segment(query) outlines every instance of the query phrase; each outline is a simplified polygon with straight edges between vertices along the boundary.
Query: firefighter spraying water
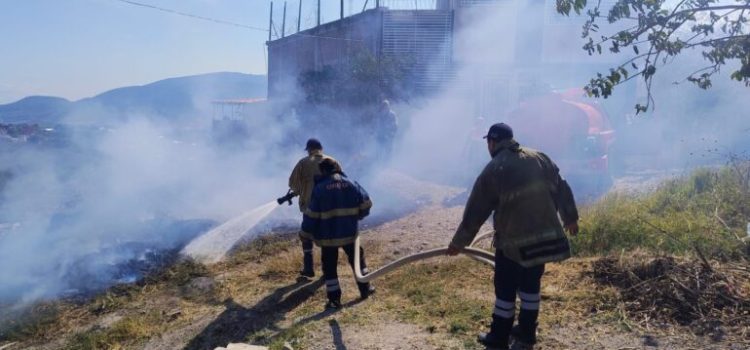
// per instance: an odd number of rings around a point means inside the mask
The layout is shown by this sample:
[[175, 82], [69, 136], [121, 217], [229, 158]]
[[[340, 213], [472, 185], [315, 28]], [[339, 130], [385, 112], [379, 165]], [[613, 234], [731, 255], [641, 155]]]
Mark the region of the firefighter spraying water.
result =
[[[295, 195], [299, 195], [299, 209], [301, 213], [305, 212], [308, 206], [315, 184], [316, 177], [321, 175], [319, 164], [325, 160], [329, 160], [334, 163], [337, 171], [343, 172], [338, 162], [331, 157], [323, 153], [323, 147], [320, 141], [314, 138], [312, 138], [307, 141], [305, 149], [309, 155], [299, 160], [292, 172], [289, 178], [289, 191], [286, 196], [279, 198], [279, 204], [281, 204], [283, 199], [291, 204], [291, 199]], [[313, 260], [313, 243], [311, 239], [300, 234], [300, 239], [302, 244], [303, 258], [303, 267], [300, 273], [301, 277], [311, 278], [315, 276]]]
[[[485, 137], [492, 159], [477, 178], [467, 202], [462, 220], [449, 247], [425, 251], [404, 257], [378, 269], [368, 270], [359, 237], [358, 222], [369, 214], [372, 203], [368, 194], [358, 183], [347, 178], [336, 160], [322, 153], [322, 144], [316, 139], [309, 139], [306, 146], [307, 155], [297, 163], [289, 179], [289, 190], [285, 195], [212, 230], [186, 247], [185, 252], [192, 256], [199, 256], [207, 251], [222, 257], [252, 227], [279, 205], [292, 205], [293, 198], [298, 197], [303, 219], [299, 235], [303, 246], [303, 277], [314, 277], [312, 243], [321, 247], [322, 268], [328, 297], [326, 308], [337, 309], [341, 307], [341, 288], [338, 280], [337, 265], [339, 247], [343, 249], [354, 272], [361, 298], [366, 299], [375, 291], [369, 283], [406, 264], [446, 254], [451, 256], [462, 253], [478, 261], [495, 267], [495, 287], [496, 299], [490, 332], [479, 336], [479, 342], [491, 349], [508, 349], [513, 338], [517, 349], [532, 349], [535, 342], [540, 300], [541, 280], [545, 264], [567, 259], [570, 255], [570, 248], [564, 230], [573, 235], [578, 232], [578, 214], [571, 189], [551, 159], [541, 152], [520, 146], [513, 138], [513, 130], [504, 123], [492, 124]], [[493, 235], [498, 249], [496, 254], [475, 248], [476, 241]], [[480, 227], [494, 211], [494, 231], [477, 234]], [[516, 297], [521, 300], [517, 327], [513, 328], [516, 309]]]

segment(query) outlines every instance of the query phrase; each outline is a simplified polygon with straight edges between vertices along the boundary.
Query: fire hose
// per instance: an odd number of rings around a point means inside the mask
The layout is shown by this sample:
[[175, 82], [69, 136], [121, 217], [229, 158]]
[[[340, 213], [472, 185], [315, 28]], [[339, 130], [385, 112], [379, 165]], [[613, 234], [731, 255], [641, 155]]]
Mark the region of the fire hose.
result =
[[[354, 270], [356, 281], [362, 283], [366, 283], [385, 275], [407, 264], [431, 258], [445, 255], [449, 248], [438, 248], [425, 251], [406, 256], [396, 260], [366, 274], [362, 273], [360, 259], [360, 236], [358, 235], [355, 240], [354, 245]], [[494, 254], [488, 251], [473, 247], [477, 242], [494, 234], [494, 231], [485, 231], [477, 236], [468, 247], [464, 248], [460, 252], [475, 260], [494, 267]]]
[[[355, 239], [354, 246], [355, 255], [354, 260], [354, 271], [357, 282], [366, 283], [385, 275], [407, 264], [436, 257], [445, 255], [449, 248], [440, 248], [428, 250], [403, 257], [392, 262], [374, 271], [364, 274], [361, 269], [360, 240], [359, 234]], [[488, 251], [476, 248], [474, 245], [481, 240], [494, 235], [494, 231], [490, 230], [479, 233], [469, 246], [459, 252], [479, 262], [495, 267], [494, 266], [494, 254]], [[290, 206], [294, 197], [298, 195], [290, 189], [286, 195], [276, 199], [279, 205], [287, 201]]]

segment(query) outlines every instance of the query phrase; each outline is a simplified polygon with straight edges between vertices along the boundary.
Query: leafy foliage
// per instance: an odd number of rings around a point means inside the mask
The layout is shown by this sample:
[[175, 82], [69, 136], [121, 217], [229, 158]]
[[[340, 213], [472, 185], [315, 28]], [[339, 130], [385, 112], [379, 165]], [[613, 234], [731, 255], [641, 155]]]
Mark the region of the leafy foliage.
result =
[[368, 52], [361, 52], [352, 58], [347, 63], [336, 66], [327, 65], [320, 70], [312, 70], [301, 73], [298, 79], [304, 93], [306, 102], [316, 104], [360, 106], [375, 104], [386, 98], [397, 100], [408, 99], [414, 90], [411, 68], [413, 66], [411, 58], [378, 58]]
[[[619, 0], [604, 13], [601, 0], [592, 5], [586, 0], [556, 0], [557, 12], [568, 16], [572, 11], [579, 14], [585, 11], [588, 18], [583, 27], [582, 35], [587, 41], [583, 48], [591, 55], [600, 54], [605, 50], [618, 54], [632, 51], [633, 55], [617, 67], [611, 68], [608, 74], [599, 73], [587, 84], [586, 91], [592, 96], [605, 98], [611, 95], [615, 86], [637, 77], [644, 79], [647, 92], [646, 104], [636, 104], [636, 112], [644, 112], [652, 106], [654, 101], [651, 91], [652, 82], [658, 67], [670, 63], [676, 56], [689, 49], [699, 49], [707, 65], [698, 68], [684, 79], [703, 89], [709, 89], [712, 84], [711, 77], [727, 64], [736, 60], [740, 66], [729, 75], [732, 79], [750, 86], [750, 30], [747, 13], [750, 8], [750, 0]], [[601, 20], [605, 20], [610, 24], [621, 24], [624, 28], [611, 35], [599, 34]]]

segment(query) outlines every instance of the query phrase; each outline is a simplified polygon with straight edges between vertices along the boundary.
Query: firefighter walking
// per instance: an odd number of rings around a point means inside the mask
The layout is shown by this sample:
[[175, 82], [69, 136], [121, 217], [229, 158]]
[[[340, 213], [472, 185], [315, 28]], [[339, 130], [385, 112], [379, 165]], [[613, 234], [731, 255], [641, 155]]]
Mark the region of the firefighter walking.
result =
[[[304, 214], [302, 226], [302, 235], [315, 241], [317, 245], [321, 247], [322, 259], [322, 267], [325, 280], [328, 301], [326, 305], [326, 309], [337, 309], [341, 307], [341, 290], [338, 278], [337, 267], [339, 248], [343, 248], [348, 257], [349, 265], [354, 269], [354, 242], [358, 233], [358, 221], [367, 216], [372, 205], [367, 193], [358, 183], [348, 180], [332, 159], [324, 159], [320, 164], [321, 177], [312, 192], [309, 204]], [[361, 298], [366, 299], [375, 291], [368, 283], [357, 283]], [[360, 261], [362, 272], [366, 274], [367, 270], [364, 255], [364, 250], [360, 247]]]
[[[483, 223], [493, 212], [496, 253], [494, 279], [496, 299], [489, 333], [480, 333], [478, 341], [491, 349], [508, 349], [511, 337], [515, 339], [514, 349], [532, 349], [536, 341], [537, 320], [540, 308], [541, 279], [546, 263], [565, 260], [570, 257], [570, 248], [564, 229], [574, 236], [578, 231], [578, 215], [572, 191], [552, 160], [542, 152], [520, 146], [513, 138], [513, 131], [507, 124], [499, 123], [491, 126], [486, 136], [488, 149], [492, 159], [477, 178], [466, 205], [462, 220], [449, 246], [448, 255], [455, 255], [471, 243]], [[517, 295], [520, 300], [520, 309], [517, 327], [513, 327]]]
[[[307, 141], [305, 150], [308, 152], [308, 156], [300, 159], [294, 168], [289, 178], [289, 188], [299, 196], [299, 206], [300, 212], [304, 213], [308, 206], [315, 183], [316, 177], [320, 176], [319, 164], [324, 160], [329, 160], [334, 164], [337, 171], [342, 172], [341, 168], [338, 162], [333, 158], [323, 153], [323, 147], [320, 141], [314, 138], [312, 138]], [[313, 243], [311, 239], [300, 233], [300, 239], [302, 244], [303, 256], [303, 268], [300, 272], [301, 276], [311, 278], [315, 276], [313, 260]]]
[[391, 157], [396, 135], [398, 131], [398, 119], [396, 113], [391, 109], [390, 102], [384, 98], [375, 114], [376, 135], [375, 135], [377, 144], [379, 148], [378, 156], [380, 161], [386, 161]]

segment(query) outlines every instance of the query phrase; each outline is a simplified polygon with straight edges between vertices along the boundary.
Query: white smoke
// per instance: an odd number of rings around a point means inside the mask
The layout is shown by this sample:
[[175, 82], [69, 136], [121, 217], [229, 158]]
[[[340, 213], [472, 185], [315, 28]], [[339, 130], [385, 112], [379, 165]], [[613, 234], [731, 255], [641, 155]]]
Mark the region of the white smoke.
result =
[[[465, 187], [490, 159], [482, 140], [472, 140], [479, 116], [484, 118], [483, 132], [495, 122], [509, 122], [508, 112], [537, 95], [582, 87], [598, 72], [604, 73], [629, 58], [627, 54], [617, 55], [606, 52], [602, 55], [588, 56], [583, 49], [584, 42], [580, 35], [585, 16], [563, 17], [555, 12], [554, 1], [531, 3], [517, 1], [456, 11], [454, 21], [457, 30], [452, 45], [456, 77], [443, 91], [428, 99], [395, 106], [410, 127], [402, 132], [401, 141], [393, 161], [394, 166], [414, 176], [440, 181], [463, 181]], [[656, 100], [655, 110], [644, 115], [635, 115], [635, 104], [644, 102], [645, 86], [636, 79], [617, 87], [612, 98], [586, 101], [605, 110], [617, 136], [609, 151], [610, 173], [617, 178], [624, 171], [678, 169], [687, 170], [696, 166], [722, 163], [728, 153], [745, 152], [750, 148], [750, 120], [745, 112], [750, 109], [746, 87], [729, 79], [727, 73], [738, 62], [728, 62], [727, 69], [714, 77], [714, 87], [703, 91], [687, 81], [675, 86], [695, 69], [706, 65], [698, 50], [691, 50], [665, 65], [659, 66], [652, 91]], [[555, 123], [539, 123], [530, 130], [516, 130], [517, 139], [523, 145], [539, 148], [528, 135], [537, 134], [552, 139], [564, 133]], [[566, 166], [564, 159], [553, 157], [561, 166], [564, 175], [588, 165], [573, 163]], [[602, 25], [602, 34], [613, 33], [620, 27]], [[588, 181], [572, 188], [580, 194]], [[562, 150], [543, 148], [544, 153], [554, 154]], [[554, 120], [556, 112], [552, 109], [548, 120]]]
[[282, 133], [274, 130], [286, 126], [267, 119], [266, 127], [253, 132], [252, 147], [227, 151], [213, 145], [204, 128], [198, 138], [187, 135], [176, 126], [161, 125], [148, 118], [135, 118], [110, 128], [77, 128], [71, 135], [73, 142], [63, 149], [25, 146], [0, 154], [3, 166], [14, 173], [3, 192], [0, 208], [0, 222], [5, 224], [0, 236], [0, 301], [28, 301], [106, 286], [115, 267], [137, 257], [143, 251], [118, 248], [134, 244], [161, 249], [176, 249], [197, 234], [209, 228], [211, 222], [220, 222], [275, 198], [286, 189], [286, 171], [279, 168], [294, 162], [294, 156], [275, 148]]
[[[376, 130], [347, 118], [346, 111], [316, 114], [301, 110], [275, 117], [270, 112], [252, 119], [251, 135], [243, 141], [245, 146], [231, 150], [214, 147], [208, 139], [208, 126], [189, 133], [142, 116], [101, 128], [78, 128], [72, 135], [73, 144], [58, 150], [16, 147], [0, 154], [0, 164], [15, 174], [2, 192], [0, 211], [0, 302], [55, 297], [70, 289], [87, 288], [71, 278], [80, 268], [104, 281], [112, 277], [110, 267], [134, 257], [130, 250], [115, 249], [131, 241], [162, 248], [177, 248], [202, 231], [152, 223], [197, 219], [222, 222], [284, 193], [290, 169], [301, 156], [305, 139], [318, 136], [327, 150], [370, 191], [375, 204], [373, 215], [394, 209], [405, 210], [399, 188], [384, 180], [408, 183], [401, 175], [385, 176], [379, 171], [390, 167], [417, 179], [467, 186], [490, 157], [481, 139], [477, 140], [475, 131], [506, 119], [507, 113], [531, 94], [583, 86], [594, 74], [618, 63], [613, 57], [587, 57], [580, 47], [580, 19], [555, 19], [552, 1], [525, 9], [510, 1], [506, 6], [488, 7], [463, 13], [456, 23], [461, 25], [450, 48], [455, 53], [456, 79], [432, 97], [394, 104], [401, 125], [391, 161], [370, 159], [362, 171], [356, 161], [379, 151], [370, 143]], [[630, 159], [641, 155], [641, 167], [690, 166], [698, 151], [718, 148], [729, 152], [748, 147], [747, 89], [718, 76], [714, 88], [705, 92], [687, 84], [671, 85], [686, 74], [679, 62], [698, 62], [697, 53], [687, 52], [681, 60], [658, 72], [655, 86], [657, 110], [645, 116], [634, 117], [632, 108], [642, 90], [635, 82], [618, 87], [612, 100], [600, 100], [618, 134], [616, 156]], [[93, 109], [75, 120], [82, 124], [108, 119]], [[537, 130], [553, 137], [557, 131], [541, 123]], [[518, 16], [525, 10], [539, 15]], [[484, 125], [475, 122], [481, 115]]]

